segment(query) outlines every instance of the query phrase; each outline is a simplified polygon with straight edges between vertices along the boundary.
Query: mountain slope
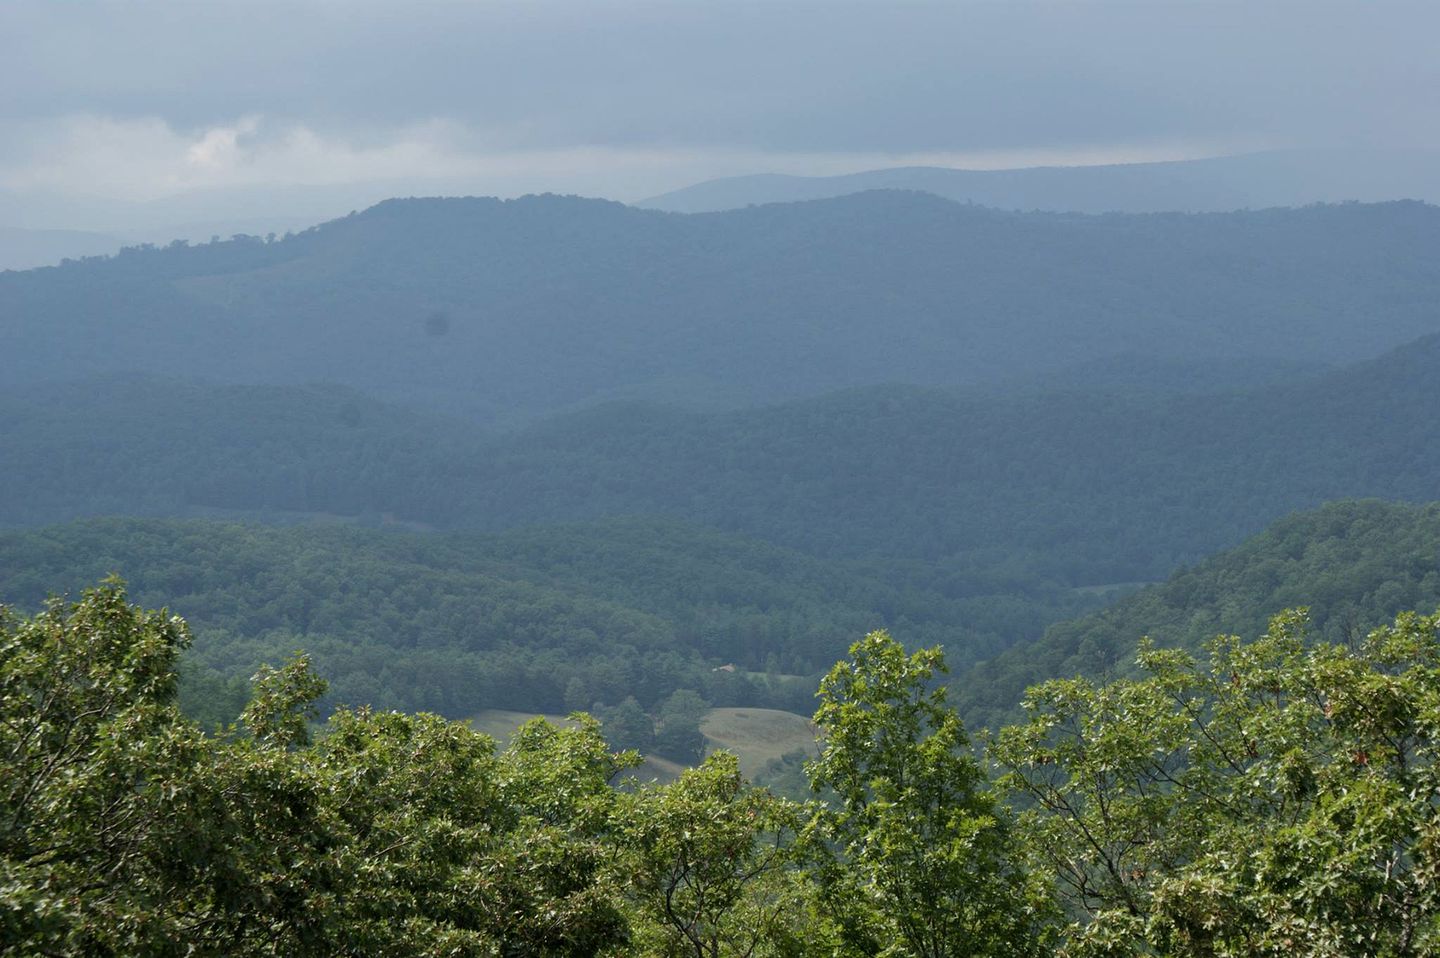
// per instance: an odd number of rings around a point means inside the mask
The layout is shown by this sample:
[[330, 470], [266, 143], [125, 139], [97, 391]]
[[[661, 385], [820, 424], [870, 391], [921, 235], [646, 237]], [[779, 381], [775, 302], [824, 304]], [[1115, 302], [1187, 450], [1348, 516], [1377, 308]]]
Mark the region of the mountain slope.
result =
[[426, 491], [443, 477], [425, 474], [441, 452], [477, 447], [476, 428], [385, 404], [343, 387], [219, 385], [130, 375], [0, 390], [0, 437], [4, 468], [0, 470], [0, 526], [32, 525], [103, 514], [174, 516], [245, 512], [274, 520], [303, 519], [307, 513], [337, 514], [379, 522], [385, 512], [403, 511], [410, 519], [426, 515]]
[[1098, 612], [1050, 627], [1039, 642], [1020, 644], [955, 679], [956, 703], [973, 724], [994, 727], [1012, 717], [1026, 687], [1046, 679], [1124, 670], [1133, 659], [1137, 641], [1147, 634], [1159, 644], [1197, 649], [1207, 639], [1220, 634], [1259, 635], [1272, 615], [1290, 607], [1309, 607], [1314, 635], [1337, 643], [1356, 639], [1405, 610], [1433, 611], [1440, 607], [1440, 503], [1417, 505], [1348, 500], [1284, 518], [1237, 547], [1207, 559]]
[[1004, 213], [911, 193], [876, 192], [830, 200], [684, 217], [575, 198], [396, 200], [280, 241], [247, 240], [129, 253], [107, 260], [0, 276], [0, 379], [15, 384], [109, 372], [175, 373], [212, 380], [301, 384], [323, 381], [499, 421], [616, 398], [679, 398], [734, 406], [883, 382], [946, 385], [1015, 378], [1122, 353], [1146, 356], [1288, 357], [1310, 363], [1367, 357], [1440, 328], [1440, 209], [1411, 202], [1213, 215], [1097, 216]]
[[992, 397], [907, 387], [875, 387], [753, 410], [701, 413], [644, 404], [606, 405], [496, 437], [450, 421], [375, 403], [342, 389], [202, 386], [150, 381], [13, 391], [0, 399], [0, 439], [8, 467], [0, 473], [0, 523], [16, 526], [94, 514], [237, 515], [277, 519], [332, 513], [375, 525], [395, 519], [447, 529], [492, 529], [630, 515], [668, 515], [815, 554], [889, 563], [941, 561], [956, 590], [995, 594], [1041, 580], [1087, 587], [1161, 578], [1177, 566], [1233, 545], [1287, 512], [1357, 495], [1426, 502], [1440, 497], [1440, 425], [1433, 371], [1440, 363], [1440, 335], [1363, 364], [1298, 381], [1210, 393], [1161, 393], [1125, 386]]
[[[881, 626], [952, 646], [960, 663], [995, 654], [1021, 635], [1037, 633], [1047, 623], [1098, 604], [1060, 590], [1027, 596], [1022, 610], [1016, 597], [948, 596], [918, 580], [898, 584], [852, 564], [817, 559], [757, 541], [667, 521], [633, 520], [510, 532], [497, 536], [408, 534], [325, 524], [275, 528], [196, 520], [103, 519], [0, 535], [0, 601], [34, 609], [49, 592], [76, 592], [115, 572], [127, 578], [135, 602], [168, 606], [196, 629], [198, 662], [226, 676], [248, 676], [262, 660], [275, 661], [300, 647], [312, 653], [339, 700], [467, 715], [482, 707], [558, 711], [637, 696], [648, 706], [681, 686], [704, 690], [716, 704], [809, 708], [814, 678], [789, 685], [750, 681], [747, 671], [816, 675], [838, 659], [858, 636]], [[716, 671], [725, 663], [741, 671]]]
[[634, 406], [606, 408], [554, 421], [495, 443], [470, 478], [468, 514], [529, 522], [640, 512], [678, 515], [820, 553], [951, 560], [993, 570], [1022, 567], [1078, 586], [1149, 579], [1238, 541], [1289, 511], [1352, 495], [1425, 500], [1440, 497], [1440, 424], [1432, 370], [1440, 359], [1440, 337], [1432, 337], [1375, 361], [1298, 383], [1204, 395], [1158, 396], [1127, 391], [1073, 391], [995, 400], [900, 388], [862, 390], [753, 411], [706, 415]]

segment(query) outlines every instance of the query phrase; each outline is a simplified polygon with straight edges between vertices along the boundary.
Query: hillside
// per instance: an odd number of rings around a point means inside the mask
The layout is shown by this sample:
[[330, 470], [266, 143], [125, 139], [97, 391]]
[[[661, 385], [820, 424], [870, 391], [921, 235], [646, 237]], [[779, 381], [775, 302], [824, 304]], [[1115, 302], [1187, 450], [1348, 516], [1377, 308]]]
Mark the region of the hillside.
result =
[[545, 521], [610, 513], [662, 511], [820, 553], [971, 560], [997, 574], [1018, 565], [1078, 586], [1161, 578], [1175, 566], [1237, 543], [1284, 513], [1352, 495], [1423, 501], [1440, 497], [1440, 438], [1432, 370], [1440, 359], [1440, 337], [1432, 337], [1375, 361], [1295, 383], [1205, 395], [1164, 396], [1120, 390], [1062, 392], [997, 399], [893, 388], [858, 391], [754, 411], [709, 416], [635, 407], [603, 409], [555, 421], [499, 442], [472, 479], [473, 514], [504, 515], [508, 521]]
[[1358, 495], [1420, 502], [1440, 498], [1440, 429], [1432, 371], [1440, 361], [1440, 337], [1429, 337], [1372, 362], [1272, 385], [1207, 393], [1150, 391], [1133, 385], [983, 395], [904, 387], [874, 387], [752, 410], [707, 414], [645, 404], [609, 404], [504, 435], [374, 402], [339, 388], [208, 387], [151, 380], [13, 391], [0, 397], [0, 438], [8, 459], [0, 480], [0, 523], [17, 527], [95, 514], [216, 515], [290, 521], [328, 515], [375, 526], [394, 521], [444, 529], [490, 530], [629, 515], [665, 515], [816, 555], [871, 561], [879, 578], [924, 581], [951, 595], [1015, 593], [1047, 581], [1076, 587], [1161, 579], [1176, 567], [1237, 543], [1288, 512]]
[[1339, 643], [1356, 640], [1404, 610], [1440, 610], [1440, 503], [1417, 505], [1349, 500], [1284, 518], [1237, 547], [1210, 558], [1085, 617], [1052, 626], [1038, 642], [1021, 644], [955, 679], [956, 705], [973, 725], [995, 727], [1013, 717], [1025, 688], [1046, 679], [1075, 675], [1095, 676], [1128, 668], [1140, 637], [1148, 635], [1159, 644], [1197, 649], [1207, 639], [1220, 634], [1251, 636], [1263, 633], [1269, 617], [1290, 607], [1309, 607], [1314, 637]]
[[[974, 728], [1011, 720], [1025, 688], [1051, 677], [1124, 672], [1140, 636], [1193, 649], [1215, 634], [1255, 635], [1282, 608], [1308, 606], [1316, 637], [1344, 643], [1403, 610], [1440, 608], [1440, 504], [1414, 505], [1367, 500], [1339, 502], [1284, 518], [1241, 544], [1094, 612], [1050, 626], [1038, 640], [1012, 644], [1043, 627], [1024, 624], [1024, 616], [1071, 616], [1099, 598], [990, 600], [992, 613], [1026, 608], [997, 638], [976, 625], [987, 603], [869, 577], [856, 567], [813, 559], [758, 542], [653, 519], [517, 531], [496, 536], [422, 536], [338, 526], [260, 527], [201, 521], [101, 520], [0, 536], [0, 599], [31, 609], [51, 590], [79, 588], [117, 569], [130, 577], [133, 595], [186, 616], [198, 641], [188, 661], [186, 700], [208, 717], [237, 709], [244, 681], [257, 664], [306, 648], [333, 685], [332, 701], [435, 711], [460, 717], [497, 709], [558, 712], [618, 702], [632, 694], [648, 709], [679, 688], [695, 688], [719, 708], [703, 730], [713, 743], [741, 746], [756, 769], [795, 750], [794, 736], [768, 721], [771, 709], [809, 714], [817, 674], [869, 629], [885, 626], [913, 646], [943, 643], [953, 668], [954, 703]], [[737, 671], [716, 671], [721, 662], [738, 662]]]
[[[810, 711], [815, 677], [869, 629], [888, 626], [922, 641], [951, 643], [960, 662], [993, 655], [1023, 635], [1037, 635], [1047, 623], [1098, 605], [1098, 600], [1054, 588], [1026, 594], [948, 595], [919, 581], [896, 583], [849, 565], [800, 555], [768, 544], [665, 521], [635, 520], [512, 532], [497, 536], [436, 536], [331, 525], [261, 527], [211, 521], [105, 519], [0, 536], [0, 601], [33, 610], [50, 592], [75, 592], [115, 572], [127, 577], [134, 597], [185, 616], [197, 634], [191, 664], [227, 682], [303, 647], [333, 684], [334, 701], [469, 715], [484, 707], [560, 712], [636, 697], [646, 708], [678, 688], [696, 688], [717, 706], [759, 705]], [[809, 675], [793, 681], [756, 675], [756, 671]]]
[[680, 399], [692, 405], [745, 405], [876, 383], [951, 385], [1014, 378], [1126, 352], [1144, 356], [1288, 357], [1309, 362], [1334, 362], [1375, 355], [1440, 327], [1440, 209], [1413, 202], [1222, 214], [1093, 216], [999, 212], [917, 193], [872, 192], [834, 199], [685, 217], [578, 198], [395, 200], [274, 242], [252, 239], [126, 252], [110, 259], [0, 275], [0, 379], [15, 385], [113, 372], [184, 375], [209, 380], [300, 385], [329, 382], [490, 421], [511, 421], [607, 399]]
[[0, 390], [0, 446], [4, 447], [4, 469], [0, 471], [0, 526], [32, 525], [103, 514], [175, 516], [244, 513], [282, 522], [337, 514], [379, 525], [385, 513], [399, 511], [412, 518], [432, 515], [424, 491], [446, 477], [425, 474], [442, 449], [460, 458], [479, 441], [475, 427], [385, 404], [343, 387], [218, 385], [158, 377], [118, 376]]

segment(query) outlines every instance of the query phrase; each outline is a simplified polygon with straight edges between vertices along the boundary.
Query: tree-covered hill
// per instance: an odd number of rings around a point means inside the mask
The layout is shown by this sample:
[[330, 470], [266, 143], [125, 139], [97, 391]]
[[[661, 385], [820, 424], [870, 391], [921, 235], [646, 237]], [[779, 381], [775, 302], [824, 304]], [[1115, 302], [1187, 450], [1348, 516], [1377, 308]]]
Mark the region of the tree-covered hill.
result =
[[7, 466], [0, 474], [0, 523], [16, 527], [106, 513], [300, 518], [328, 513], [375, 525], [392, 520], [449, 529], [487, 530], [630, 515], [663, 515], [769, 541], [808, 553], [886, 563], [888, 580], [918, 576], [944, 594], [994, 594], [1042, 580], [1080, 587], [1156, 579], [1242, 540], [1288, 512], [1351, 496], [1423, 501], [1440, 498], [1440, 423], [1432, 372], [1440, 362], [1440, 337], [1429, 337], [1373, 361], [1297, 381], [1201, 394], [1122, 386], [975, 394], [909, 387], [871, 387], [753, 410], [703, 413], [645, 404], [612, 404], [549, 420], [510, 435], [483, 435], [473, 427], [380, 404], [338, 387], [214, 387], [144, 379], [9, 391], [0, 398], [0, 441]]
[[[560, 712], [636, 697], [647, 709], [679, 688], [697, 689], [716, 705], [773, 705], [809, 711], [816, 676], [865, 630], [889, 625], [920, 641], [949, 644], [958, 663], [993, 655], [1022, 635], [1037, 635], [1047, 623], [1097, 604], [1058, 587], [1013, 594], [951, 596], [921, 582], [896, 583], [846, 564], [821, 560], [756, 541], [662, 520], [631, 520], [483, 535], [427, 535], [330, 524], [277, 528], [211, 521], [104, 519], [0, 536], [0, 602], [34, 609], [50, 591], [77, 590], [114, 572], [127, 577], [133, 595], [186, 616], [197, 634], [194, 664], [223, 678], [246, 677], [258, 664], [302, 647], [313, 654], [341, 702], [433, 710], [460, 718], [484, 707]], [[756, 672], [807, 676], [791, 683], [751, 677]]]
[[975, 560], [997, 571], [1016, 564], [1077, 586], [1161, 578], [1177, 565], [1232, 545], [1287, 512], [1343, 497], [1366, 496], [1424, 501], [1440, 497], [1440, 433], [1432, 370], [1440, 359], [1440, 337], [1433, 337], [1378, 360], [1300, 383], [1198, 396], [1070, 390], [998, 400], [911, 389], [862, 390], [759, 410], [707, 416], [638, 406], [600, 409], [545, 424], [497, 444], [472, 478], [470, 514], [533, 521], [621, 512], [665, 512], [773, 539], [811, 552]]
[[1021, 644], [956, 678], [957, 707], [974, 723], [994, 727], [1014, 717], [1024, 689], [1046, 679], [1075, 675], [1098, 676], [1131, 668], [1138, 640], [1147, 635], [1158, 644], [1198, 650], [1203, 642], [1219, 634], [1248, 636], [1262, 633], [1269, 618], [1287, 608], [1308, 607], [1315, 638], [1338, 643], [1355, 641], [1404, 610], [1440, 610], [1440, 503], [1415, 505], [1368, 500], [1331, 503], [1317, 510], [1288, 516], [1238, 546], [1177, 572], [1164, 582], [1143, 589], [1105, 609], [1049, 628], [1038, 642]]
[[426, 473], [445, 455], [463, 462], [478, 440], [476, 428], [379, 402], [346, 387], [221, 385], [140, 376], [117, 376], [0, 390], [0, 444], [4, 449], [0, 483], [0, 526], [33, 525], [87, 515], [181, 515], [231, 511], [259, 514], [274, 521], [319, 512], [381, 521], [382, 512], [400, 512], [410, 519], [436, 514], [423, 506], [427, 489], [453, 481], [453, 477]]
[[1440, 328], [1440, 209], [1417, 203], [1333, 206], [1223, 214], [1103, 215], [1023, 214], [966, 206], [921, 193], [881, 192], [687, 217], [574, 198], [396, 200], [272, 243], [249, 237], [202, 246], [133, 251], [116, 257], [0, 276], [0, 379], [14, 383], [106, 372], [174, 373], [226, 381], [300, 384], [324, 381], [500, 420], [610, 398], [672, 398], [745, 404], [881, 382], [945, 385], [1011, 377], [1125, 352], [1151, 356], [1287, 356], [1325, 362], [1368, 356]]

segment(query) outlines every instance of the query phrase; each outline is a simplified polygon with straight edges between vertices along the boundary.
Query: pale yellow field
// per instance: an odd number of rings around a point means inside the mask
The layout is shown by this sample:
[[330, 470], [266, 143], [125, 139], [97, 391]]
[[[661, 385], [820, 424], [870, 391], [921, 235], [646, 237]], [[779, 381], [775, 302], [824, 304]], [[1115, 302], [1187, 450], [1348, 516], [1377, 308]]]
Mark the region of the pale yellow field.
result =
[[536, 717], [543, 718], [555, 725], [568, 726], [572, 724], [566, 716], [554, 714], [543, 714], [497, 709], [482, 709], [467, 721], [475, 730], [491, 736], [503, 748], [509, 741], [516, 729], [526, 722]]
[[663, 783], [673, 781], [684, 771], [686, 766], [658, 756], [647, 756], [641, 765], [626, 774], [634, 777], [641, 782], [656, 781]]
[[801, 748], [811, 755], [817, 754], [815, 729], [807, 717], [780, 710], [753, 708], [718, 708], [711, 710], [700, 727], [713, 748], [722, 748], [734, 752], [739, 759], [742, 773], [751, 778], [771, 760]]

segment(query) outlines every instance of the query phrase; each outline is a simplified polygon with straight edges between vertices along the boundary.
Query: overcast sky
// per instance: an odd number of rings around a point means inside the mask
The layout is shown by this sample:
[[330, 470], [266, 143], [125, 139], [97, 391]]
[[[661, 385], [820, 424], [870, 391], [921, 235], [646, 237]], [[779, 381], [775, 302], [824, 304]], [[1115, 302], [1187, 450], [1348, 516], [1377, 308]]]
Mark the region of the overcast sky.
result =
[[988, 168], [1190, 157], [1289, 147], [1440, 147], [1440, 2], [1098, 2], [818, 2], [694, 0], [663, 3], [549, 2], [136, 2], [0, 0], [0, 188], [14, 210], [57, 208], [57, 198], [89, 211], [111, 201], [152, 201], [209, 190], [271, 197], [277, 209], [298, 195], [343, 199], [392, 193], [557, 191], [635, 199], [717, 175], [751, 172], [831, 173], [914, 163]]

